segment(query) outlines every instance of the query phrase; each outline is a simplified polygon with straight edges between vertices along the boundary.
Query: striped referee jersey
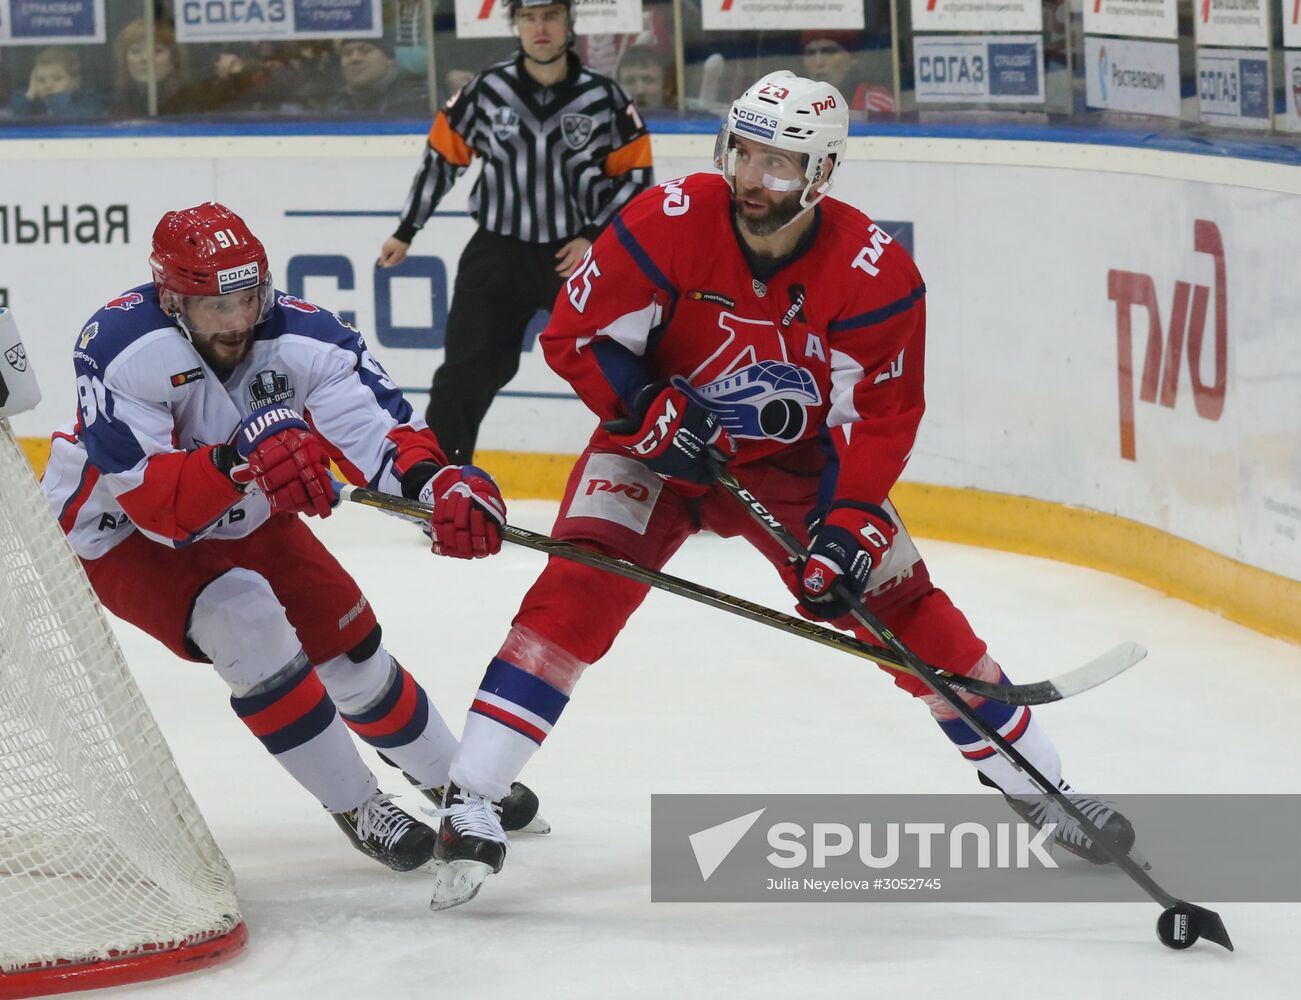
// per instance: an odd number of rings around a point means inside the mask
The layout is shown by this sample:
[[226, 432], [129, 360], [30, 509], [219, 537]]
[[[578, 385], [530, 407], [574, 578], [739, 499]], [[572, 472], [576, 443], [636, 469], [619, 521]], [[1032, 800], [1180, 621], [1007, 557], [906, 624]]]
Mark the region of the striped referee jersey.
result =
[[470, 211], [486, 231], [532, 243], [563, 241], [580, 235], [592, 240], [629, 200], [650, 185], [652, 178], [651, 140], [629, 96], [614, 80], [585, 68], [570, 51], [568, 76], [554, 87], [542, 87], [524, 71], [521, 55], [483, 70], [453, 96], [435, 118], [421, 164], [394, 235], [409, 244], [475, 155], [483, 160], [483, 169], [471, 193]]

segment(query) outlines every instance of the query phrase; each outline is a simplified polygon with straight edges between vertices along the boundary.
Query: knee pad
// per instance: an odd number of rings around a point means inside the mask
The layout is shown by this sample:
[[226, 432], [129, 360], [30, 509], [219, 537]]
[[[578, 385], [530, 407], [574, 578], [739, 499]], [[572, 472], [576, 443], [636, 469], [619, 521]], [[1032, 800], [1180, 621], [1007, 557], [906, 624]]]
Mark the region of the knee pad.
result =
[[376, 705], [392, 687], [400, 667], [378, 639], [378, 632], [374, 632], [376, 641], [373, 645], [367, 640], [348, 654], [335, 657], [317, 666], [317, 673], [339, 710], [346, 715], [355, 715], [364, 713]]
[[212, 661], [217, 672], [237, 696], [243, 696], [272, 680], [302, 654], [301, 644], [270, 584], [261, 574], [236, 567], [211, 582], [199, 593], [190, 617], [188, 636]]

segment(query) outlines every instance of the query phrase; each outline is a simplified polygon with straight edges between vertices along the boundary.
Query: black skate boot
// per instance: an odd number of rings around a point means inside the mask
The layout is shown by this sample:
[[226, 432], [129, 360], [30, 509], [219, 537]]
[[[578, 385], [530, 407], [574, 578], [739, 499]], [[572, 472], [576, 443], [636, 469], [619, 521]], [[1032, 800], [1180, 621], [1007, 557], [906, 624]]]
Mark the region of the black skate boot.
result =
[[507, 839], [500, 820], [501, 805], [483, 796], [463, 790], [449, 782], [445, 795], [435, 851], [435, 881], [431, 899], [431, 909], [440, 910], [459, 905], [475, 897], [487, 876], [501, 871], [507, 853]]
[[[1082, 830], [1078, 822], [1064, 811], [1052, 797], [1041, 795], [1026, 799], [1011, 796], [1004, 793], [1004, 797], [1015, 812], [1037, 829], [1052, 821], [1057, 824], [1053, 839], [1068, 851], [1094, 864], [1100, 865], [1113, 863], [1111, 857]], [[1123, 853], [1132, 856], [1146, 868], [1146, 863], [1132, 850], [1135, 842], [1135, 832], [1130, 822], [1110, 803], [1096, 797], [1076, 793], [1063, 779], [1057, 786], [1081, 812]], [[982, 773], [977, 773], [982, 784], [1002, 790], [997, 784]]]
[[358, 850], [379, 861], [394, 871], [404, 872], [419, 868], [431, 861], [434, 855], [437, 836], [434, 830], [411, 816], [390, 801], [393, 796], [377, 792], [356, 809], [341, 813], [332, 813], [333, 818]]
[[[502, 827], [507, 833], [518, 832], [546, 834], [551, 831], [550, 825], [539, 813], [540, 803], [537, 795], [522, 782], [512, 782], [510, 793], [500, 801]], [[440, 786], [425, 786], [416, 778], [402, 770], [403, 777], [414, 786], [437, 807], [442, 807], [445, 789]], [[380, 752], [379, 757], [388, 765], [400, 770], [399, 765]]]

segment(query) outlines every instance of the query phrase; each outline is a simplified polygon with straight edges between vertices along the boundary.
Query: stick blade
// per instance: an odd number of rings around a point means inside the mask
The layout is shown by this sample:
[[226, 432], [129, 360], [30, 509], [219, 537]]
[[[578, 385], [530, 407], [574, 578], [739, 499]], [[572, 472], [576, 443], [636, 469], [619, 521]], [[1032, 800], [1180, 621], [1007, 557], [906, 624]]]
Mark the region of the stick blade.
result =
[[1204, 938], [1232, 952], [1234, 947], [1221, 918], [1215, 911], [1178, 899], [1174, 904], [1164, 910], [1157, 921], [1157, 934], [1164, 945], [1176, 950], [1183, 950], [1191, 947], [1199, 938]]
[[1051, 683], [1056, 690], [1059, 698], [1071, 697], [1105, 683], [1142, 661], [1147, 655], [1147, 649], [1137, 642], [1124, 642], [1085, 664], [1054, 679]]
[[1191, 906], [1198, 919], [1200, 936], [1219, 945], [1229, 951], [1234, 951], [1234, 947], [1221, 918], [1218, 913], [1209, 909], [1197, 906]]

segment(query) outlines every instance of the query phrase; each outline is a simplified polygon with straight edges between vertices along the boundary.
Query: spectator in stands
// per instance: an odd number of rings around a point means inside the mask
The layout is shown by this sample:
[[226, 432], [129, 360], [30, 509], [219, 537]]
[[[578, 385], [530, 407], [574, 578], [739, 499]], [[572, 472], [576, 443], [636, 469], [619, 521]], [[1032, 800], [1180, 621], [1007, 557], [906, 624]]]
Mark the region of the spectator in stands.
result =
[[674, 47], [672, 3], [664, 0], [642, 0], [642, 30], [634, 34], [587, 33], [576, 37], [574, 46], [583, 64], [600, 73], [614, 77], [626, 51], [635, 46], [645, 46], [657, 52], [667, 60], [672, 58]]
[[102, 112], [101, 103], [94, 94], [83, 88], [80, 60], [75, 50], [64, 45], [42, 49], [35, 57], [26, 90], [13, 93], [12, 110], [16, 116], [72, 118], [91, 117]]
[[174, 30], [166, 22], [155, 22], [153, 53], [149, 51], [146, 22], [141, 18], [127, 24], [116, 36], [113, 47], [116, 72], [114, 100], [112, 110], [115, 117], [145, 117], [148, 113], [148, 90], [151, 59], [158, 90], [158, 110], [160, 114], [174, 113], [177, 97], [185, 87], [187, 78], [182, 50], [176, 41]]
[[455, 95], [474, 77], [475, 71], [465, 69], [455, 68], [447, 71], [444, 75], [444, 85], [449, 95]]
[[258, 57], [282, 79], [288, 82], [286, 101], [290, 110], [318, 111], [337, 92], [339, 85], [338, 61], [335, 42], [323, 39], [300, 39], [286, 42], [262, 42], [257, 44]]
[[207, 47], [208, 76], [192, 83], [176, 96], [175, 109], [179, 112], [201, 113], [214, 112], [300, 112], [305, 106], [298, 93], [300, 87], [295, 74], [287, 66], [262, 56], [257, 45], [250, 43], [228, 43]]
[[656, 112], [672, 106], [675, 101], [671, 75], [667, 72], [663, 58], [651, 47], [638, 44], [625, 50], [619, 61], [615, 75], [618, 83], [626, 90], [636, 106], [643, 114]]
[[867, 35], [864, 31], [817, 29], [803, 32], [800, 37], [803, 61], [804, 75], [810, 78], [831, 83], [849, 100], [850, 109], [892, 113], [895, 109], [892, 87], [869, 81], [867, 72], [862, 64], [861, 53], [867, 46]]
[[425, 117], [431, 110], [424, 78], [403, 74], [395, 56], [395, 40], [390, 30], [386, 30], [384, 37], [347, 39], [339, 43], [338, 54], [342, 88], [327, 103], [327, 110], [335, 112], [403, 117]]

